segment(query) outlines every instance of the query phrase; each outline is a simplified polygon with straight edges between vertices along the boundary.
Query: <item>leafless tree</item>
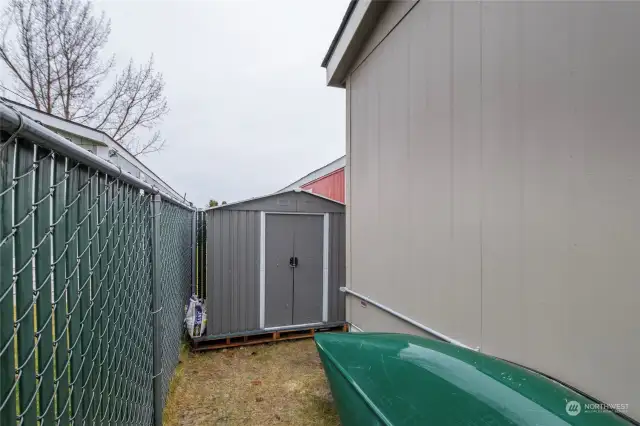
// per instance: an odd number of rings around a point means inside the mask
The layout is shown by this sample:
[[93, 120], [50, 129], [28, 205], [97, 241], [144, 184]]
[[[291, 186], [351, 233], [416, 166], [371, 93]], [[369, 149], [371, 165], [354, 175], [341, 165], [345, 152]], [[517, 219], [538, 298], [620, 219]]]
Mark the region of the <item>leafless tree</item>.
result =
[[154, 70], [153, 56], [142, 66], [138, 67], [131, 61], [112, 81], [106, 81], [116, 65], [114, 56], [104, 59], [101, 55], [106, 45], [111, 30], [109, 21], [104, 15], [94, 16], [92, 3], [84, 0], [10, 0], [0, 20], [0, 59], [10, 71], [16, 91], [21, 98], [29, 100], [35, 108], [102, 130], [137, 156], [161, 149], [165, 142], [156, 130], [149, 139], [141, 140], [136, 131], [140, 129], [153, 129], [168, 111], [162, 74]]

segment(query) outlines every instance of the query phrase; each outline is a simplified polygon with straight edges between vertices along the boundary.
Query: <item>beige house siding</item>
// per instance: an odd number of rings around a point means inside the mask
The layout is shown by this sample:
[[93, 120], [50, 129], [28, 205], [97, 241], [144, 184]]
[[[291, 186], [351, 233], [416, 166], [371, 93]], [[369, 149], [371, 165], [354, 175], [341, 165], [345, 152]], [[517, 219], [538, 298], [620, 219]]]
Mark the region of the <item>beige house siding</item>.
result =
[[[400, 20], [393, 28], [347, 78], [348, 120], [347, 166], [348, 284], [352, 289], [465, 344], [546, 372], [610, 403], [629, 403], [629, 415], [640, 420], [640, 326], [640, 142], [640, 43], [640, 2], [439, 2], [423, 0], [412, 8], [392, 3], [380, 21]], [[347, 312], [350, 321], [365, 330], [418, 331], [370, 305], [364, 308], [356, 298], [349, 296]]]

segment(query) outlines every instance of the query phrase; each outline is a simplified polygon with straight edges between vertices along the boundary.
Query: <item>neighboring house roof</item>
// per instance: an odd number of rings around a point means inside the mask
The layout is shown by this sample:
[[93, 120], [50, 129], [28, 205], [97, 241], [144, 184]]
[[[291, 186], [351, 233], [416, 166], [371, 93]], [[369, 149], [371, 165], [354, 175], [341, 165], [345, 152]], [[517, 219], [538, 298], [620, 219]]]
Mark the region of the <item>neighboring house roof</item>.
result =
[[340, 202], [324, 196], [308, 191], [301, 189], [298, 188], [290, 190], [284, 191], [274, 193], [233, 202], [213, 207], [209, 207], [204, 210], [224, 209], [230, 206], [234, 206], [240, 204], [254, 201], [278, 196], [289, 193], [303, 193], [338, 204], [339, 205], [343, 205], [345, 204]]
[[33, 119], [38, 121], [46, 127], [51, 127], [88, 139], [101, 145], [108, 146], [112, 143], [117, 145], [120, 149], [127, 150], [118, 143], [114, 141], [105, 133], [99, 130], [94, 129], [90, 127], [37, 109], [17, 102], [9, 99], [0, 97], [3, 102], [11, 104], [12, 107], [20, 112], [29, 116]]
[[123, 159], [140, 172], [139, 179], [163, 188], [165, 192], [178, 198], [184, 197], [176, 191], [123, 146], [105, 133], [82, 124], [71, 121], [17, 102], [6, 98], [0, 97], [0, 101], [8, 104], [17, 111], [53, 130], [57, 130], [64, 133], [75, 136], [87, 141], [92, 145], [100, 146], [107, 150], [105, 155], [96, 154], [120, 167], [120, 165], [113, 162], [112, 157], [117, 155]]
[[311, 182], [316, 180], [333, 172], [340, 169], [345, 167], [346, 163], [346, 156], [343, 156], [330, 163], [315, 170], [296, 181], [276, 192], [280, 193], [301, 187], [304, 185]]
[[390, 0], [351, 0], [338, 30], [331, 43], [322, 63], [322, 67], [326, 69], [327, 85], [337, 87], [345, 87], [345, 80], [349, 67], [356, 57], [367, 37], [374, 27], [378, 18], [387, 6]]

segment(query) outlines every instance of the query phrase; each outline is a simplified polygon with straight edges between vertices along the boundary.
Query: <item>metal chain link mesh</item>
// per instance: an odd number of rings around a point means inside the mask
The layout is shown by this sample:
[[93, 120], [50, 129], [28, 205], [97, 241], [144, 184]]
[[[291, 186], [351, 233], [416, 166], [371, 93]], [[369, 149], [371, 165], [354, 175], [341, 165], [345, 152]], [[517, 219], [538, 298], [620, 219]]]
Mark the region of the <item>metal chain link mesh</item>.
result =
[[162, 204], [160, 216], [160, 233], [161, 237], [160, 256], [162, 310], [161, 314], [163, 331], [162, 340], [162, 406], [165, 404], [172, 375], [178, 362], [183, 331], [183, 320], [185, 313], [185, 306], [190, 296], [192, 267], [192, 228], [193, 212], [166, 201]]
[[[153, 287], [151, 194], [123, 181], [19, 138], [9, 142], [4, 132], [0, 141], [0, 424], [35, 425], [97, 424], [130, 425], [148, 425], [154, 422], [152, 382], [153, 337], [151, 304]], [[161, 263], [159, 279], [162, 293], [163, 348], [162, 407], [179, 354], [184, 308], [191, 277], [192, 211], [165, 201], [161, 220]]]

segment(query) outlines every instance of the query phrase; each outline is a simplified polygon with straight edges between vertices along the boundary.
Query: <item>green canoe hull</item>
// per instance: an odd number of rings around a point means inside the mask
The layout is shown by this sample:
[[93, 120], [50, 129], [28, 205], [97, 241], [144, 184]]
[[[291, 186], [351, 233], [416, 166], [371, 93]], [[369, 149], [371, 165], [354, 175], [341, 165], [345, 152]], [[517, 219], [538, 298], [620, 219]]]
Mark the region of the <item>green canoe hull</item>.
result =
[[443, 342], [410, 335], [381, 333], [327, 333], [316, 335], [315, 340], [343, 426], [383, 425], [492, 426], [504, 425], [549, 426], [561, 425], [610, 426], [632, 424], [623, 418], [609, 411], [593, 408], [595, 402], [561, 384], [529, 370], [484, 354]]

